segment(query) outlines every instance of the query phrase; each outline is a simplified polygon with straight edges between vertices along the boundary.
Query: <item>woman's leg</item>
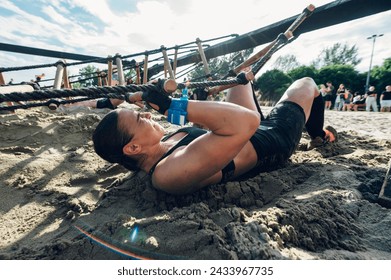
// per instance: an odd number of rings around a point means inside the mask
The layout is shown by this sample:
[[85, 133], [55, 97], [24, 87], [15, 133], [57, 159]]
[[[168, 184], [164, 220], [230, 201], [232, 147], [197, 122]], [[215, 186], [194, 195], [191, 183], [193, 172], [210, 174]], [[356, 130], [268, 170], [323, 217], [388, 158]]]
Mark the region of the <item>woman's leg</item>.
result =
[[[319, 137], [323, 139], [327, 136], [325, 131], [323, 130], [324, 118], [324, 101], [313, 79], [311, 78], [302, 78], [292, 83], [278, 102], [279, 103], [283, 101], [290, 101], [299, 105], [304, 111], [306, 122], [306, 128], [308, 133], [312, 139]], [[257, 110], [257, 106], [255, 104], [251, 85], [249, 83], [246, 85], [242, 85], [236, 86], [228, 91], [226, 101], [237, 104], [253, 110]], [[329, 140], [333, 141], [334, 139]]]
[[254, 101], [252, 85], [249, 83], [245, 85], [239, 85], [229, 89], [227, 93], [226, 100], [228, 102], [243, 106], [249, 109], [256, 111], [258, 111], [257, 107]]
[[321, 96], [315, 83], [312, 78], [303, 78], [294, 82], [287, 90], [282, 97], [279, 102], [286, 101], [290, 101], [295, 103], [302, 107], [305, 114], [306, 119], [306, 123], [305, 127], [312, 140], [319, 137], [323, 140], [327, 140], [331, 142], [336, 141], [336, 132], [332, 127], [331, 129], [333, 135], [330, 135], [330, 131], [323, 129], [324, 121], [324, 102], [322, 96]]
[[378, 108], [376, 98], [373, 98], [372, 103], [373, 110], [374, 112], [378, 112]]
[[366, 101], [365, 105], [366, 103], [366, 111], [369, 112], [370, 110], [370, 103], [371, 105], [369, 98], [370, 97], [367, 97]]
[[307, 122], [308, 118], [309, 119], [315, 98], [321, 97], [317, 99], [319, 104], [321, 104], [323, 110], [319, 110], [324, 114], [324, 109], [323, 100], [315, 83], [312, 78], [304, 78], [297, 80], [293, 83], [289, 87], [281, 98], [278, 103], [285, 101], [291, 101], [297, 104], [303, 108]]

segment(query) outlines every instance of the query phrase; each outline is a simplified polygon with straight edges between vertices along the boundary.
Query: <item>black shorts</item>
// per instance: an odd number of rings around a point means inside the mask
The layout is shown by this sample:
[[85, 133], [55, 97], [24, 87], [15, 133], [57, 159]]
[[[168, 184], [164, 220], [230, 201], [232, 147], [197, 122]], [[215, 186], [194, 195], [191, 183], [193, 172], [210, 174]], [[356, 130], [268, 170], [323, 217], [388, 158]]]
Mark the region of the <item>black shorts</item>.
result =
[[289, 101], [283, 101], [274, 107], [264, 121], [262, 121], [256, 133], [251, 137], [250, 141], [257, 152], [258, 160], [257, 166], [240, 178], [247, 178], [252, 177], [261, 172], [270, 171], [280, 168], [284, 165], [295, 150], [300, 141], [305, 123], [305, 115], [303, 109], [296, 103]]

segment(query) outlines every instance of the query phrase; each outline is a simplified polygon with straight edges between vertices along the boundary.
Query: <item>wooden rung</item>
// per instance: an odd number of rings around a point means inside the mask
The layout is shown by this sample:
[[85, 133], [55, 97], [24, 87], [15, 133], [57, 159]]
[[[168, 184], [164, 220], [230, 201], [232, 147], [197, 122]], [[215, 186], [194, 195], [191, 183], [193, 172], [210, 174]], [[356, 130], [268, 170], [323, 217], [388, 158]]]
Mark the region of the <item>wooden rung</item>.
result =
[[111, 56], [109, 56], [108, 59], [108, 64], [107, 81], [107, 85], [111, 86], [112, 85], [112, 81], [113, 67], [113, 61]]
[[0, 85], [5, 85], [5, 80], [3, 75], [4, 74], [0, 72]]
[[140, 67], [139, 63], [136, 63], [136, 84], [141, 84], [141, 76]]
[[171, 66], [171, 64], [168, 58], [167, 52], [165, 47], [162, 44], [161, 48], [162, 54], [163, 54], [165, 70], [165, 78], [167, 74], [166, 74], [168, 71], [169, 78], [174, 79], [175, 79], [175, 76]]
[[205, 75], [209, 76], [211, 72], [210, 71], [206, 57], [204, 51], [202, 47], [202, 42], [198, 37], [196, 40], [196, 43], [198, 47], [199, 54], [203, 63]]
[[25, 84], [27, 85], [15, 85], [1, 86], [0, 88], [0, 92], [1, 94], [5, 94], [15, 92], [30, 92], [34, 91], [34, 89], [31, 85]]
[[145, 55], [144, 62], [144, 66], [143, 81], [144, 84], [148, 82], [148, 55], [147, 50]]

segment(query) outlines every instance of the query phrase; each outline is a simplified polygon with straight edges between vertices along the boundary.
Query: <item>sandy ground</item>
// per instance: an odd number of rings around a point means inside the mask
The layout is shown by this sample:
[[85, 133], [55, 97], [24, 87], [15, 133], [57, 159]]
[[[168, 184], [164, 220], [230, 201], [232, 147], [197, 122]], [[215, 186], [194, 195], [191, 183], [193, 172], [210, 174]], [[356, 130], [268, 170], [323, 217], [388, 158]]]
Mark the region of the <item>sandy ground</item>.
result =
[[[244, 181], [212, 186], [191, 195], [173, 196], [154, 190], [143, 173], [133, 174], [116, 165], [107, 164], [94, 153], [90, 136], [98, 122], [107, 111], [81, 108], [55, 113], [40, 109], [18, 110], [16, 114], [0, 115], [0, 259], [124, 259], [128, 258], [179, 259], [391, 259], [391, 210], [379, 205], [378, 197], [391, 157], [391, 113], [326, 112], [326, 123], [335, 126], [340, 133], [340, 143], [311, 151], [297, 151], [285, 168]], [[309, 138], [303, 133], [302, 144]], [[165, 122], [167, 129], [174, 128]], [[263, 107], [265, 113], [271, 108]], [[162, 120], [156, 114], [155, 119]]]

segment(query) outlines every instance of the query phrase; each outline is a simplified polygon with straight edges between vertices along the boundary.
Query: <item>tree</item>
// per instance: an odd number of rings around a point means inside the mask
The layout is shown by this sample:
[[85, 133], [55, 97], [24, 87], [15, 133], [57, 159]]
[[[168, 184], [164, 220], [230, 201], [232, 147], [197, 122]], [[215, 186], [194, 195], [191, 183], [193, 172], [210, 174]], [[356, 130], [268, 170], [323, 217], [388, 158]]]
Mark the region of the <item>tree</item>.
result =
[[290, 70], [287, 74], [294, 80], [296, 80], [305, 77], [310, 77], [316, 80], [317, 74], [317, 70], [312, 66], [304, 66], [304, 65]]
[[[213, 76], [217, 76], [219, 78], [226, 76], [229, 72], [229, 71], [233, 69], [239, 65], [249, 57], [254, 50], [251, 48], [246, 50], [219, 57], [212, 59], [208, 62], [208, 66], [210, 71]], [[189, 75], [191, 80], [197, 80], [205, 77], [204, 67], [203, 67], [202, 63], [194, 69]]]
[[[135, 69], [134, 68], [130, 68], [128, 71], [124, 72], [124, 75], [125, 81], [130, 78], [132, 78], [132, 80], [135, 80], [137, 73]], [[140, 72], [141, 79], [143, 79], [143, 74], [144, 73]]]
[[277, 102], [282, 96], [285, 91], [293, 81], [290, 77], [281, 71], [276, 69], [266, 71], [266, 72], [259, 77], [255, 82], [256, 86], [260, 89], [261, 93], [261, 100], [266, 101]]
[[335, 43], [332, 47], [323, 49], [321, 52], [317, 61], [313, 61], [312, 64], [314, 67], [319, 68], [325, 66], [335, 65], [339, 64], [342, 65], [342, 64], [355, 66], [359, 64], [362, 59], [358, 57], [358, 48], [354, 44], [351, 48], [347, 44]]
[[80, 76], [78, 80], [78, 81], [82, 87], [98, 86], [98, 78], [97, 76], [98, 68], [95, 67], [91, 65], [87, 65], [86, 67], [80, 69], [79, 72]]
[[280, 56], [277, 58], [273, 65], [273, 68], [281, 71], [285, 73], [289, 72], [289, 71], [300, 66], [300, 64], [297, 60], [296, 56], [289, 54], [288, 55]]
[[372, 78], [371, 84], [375, 85], [376, 89], [377, 89], [378, 93], [380, 93], [384, 90], [387, 85], [391, 85], [391, 57], [386, 59], [385, 59], [382, 65], [380, 66], [374, 66], [371, 72], [371, 80]]
[[317, 76], [316, 81], [318, 83], [325, 83], [330, 80], [337, 89], [339, 84], [343, 83], [346, 88], [350, 88], [353, 92], [356, 91], [362, 91], [362, 86], [363, 86], [361, 78], [362, 78], [352, 65], [329, 65], [331, 66], [326, 66], [320, 69]]

